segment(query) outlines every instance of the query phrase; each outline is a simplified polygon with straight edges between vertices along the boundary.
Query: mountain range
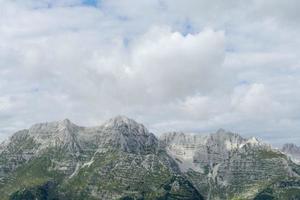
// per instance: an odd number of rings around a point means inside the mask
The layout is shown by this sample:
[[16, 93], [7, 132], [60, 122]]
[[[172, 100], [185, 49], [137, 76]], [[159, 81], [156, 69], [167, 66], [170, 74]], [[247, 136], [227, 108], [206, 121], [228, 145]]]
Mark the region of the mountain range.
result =
[[255, 138], [245, 138], [237, 134], [220, 129], [215, 133], [205, 135], [176, 132], [171, 132], [163, 134], [158, 138], [141, 124], [124, 116], [118, 116], [97, 127], [85, 127], [79, 126], [66, 119], [62, 121], [36, 124], [28, 129], [20, 130], [0, 145], [0, 192], [1, 200], [100, 200], [121, 199], [125, 200], [138, 199], [144, 199], [173, 200], [177, 199], [214, 200], [267, 200], [271, 199], [286, 200], [300, 200], [300, 147], [294, 144], [285, 144], [282, 149], [277, 149]]

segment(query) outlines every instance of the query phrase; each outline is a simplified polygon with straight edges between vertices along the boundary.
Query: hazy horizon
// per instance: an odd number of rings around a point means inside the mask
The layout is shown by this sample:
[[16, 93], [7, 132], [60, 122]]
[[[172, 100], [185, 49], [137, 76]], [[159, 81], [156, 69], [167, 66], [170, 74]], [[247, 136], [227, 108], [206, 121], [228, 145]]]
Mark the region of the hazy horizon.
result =
[[[171, 129], [160, 132], [155, 132], [157, 131], [149, 129], [146, 125], [141, 122], [124, 115], [117, 115], [106, 120], [102, 121], [97, 124], [92, 125], [90, 126], [77, 123], [73, 121], [68, 118], [63, 119], [54, 121], [49, 121], [39, 122], [23, 128], [19, 130], [29, 129], [33, 126], [38, 124], [51, 123], [60, 123], [66, 120], [70, 121], [71, 123], [76, 125], [76, 126], [88, 128], [91, 127], [97, 127], [101, 126], [110, 120], [119, 117], [123, 117], [131, 119], [135, 121], [140, 124], [143, 124], [145, 127], [147, 129], [157, 137], [160, 138], [161, 135], [169, 133], [176, 132], [187, 134], [206, 136], [216, 133], [221, 130], [239, 135], [246, 139], [249, 139], [254, 137], [263, 143], [272, 145], [272, 147], [281, 149], [283, 145], [292, 143], [297, 144], [295, 142], [291, 141], [292, 142], [283, 141], [283, 143], [275, 143], [269, 142], [271, 141], [266, 138], [262, 138], [258, 136], [254, 136], [250, 134], [252, 133], [247, 134], [243, 133], [235, 132], [231, 130], [224, 129], [220, 127], [220, 128], [213, 130], [204, 130], [200, 132], [196, 130], [194, 131], [191, 129], [188, 131], [177, 129], [179, 130]], [[7, 138], [3, 138], [3, 140], [0, 140], [0, 143], [8, 140], [14, 133], [7, 135]]]

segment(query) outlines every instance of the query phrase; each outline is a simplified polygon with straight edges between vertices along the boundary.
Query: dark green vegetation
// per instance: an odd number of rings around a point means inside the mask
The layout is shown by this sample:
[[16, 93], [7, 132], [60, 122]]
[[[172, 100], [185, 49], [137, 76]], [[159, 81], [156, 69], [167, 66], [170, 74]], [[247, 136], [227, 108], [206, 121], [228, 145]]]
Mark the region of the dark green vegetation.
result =
[[10, 197], [11, 200], [59, 200], [58, 193], [56, 190], [56, 184], [50, 181], [42, 185], [31, 188], [24, 189], [13, 193]]
[[259, 193], [254, 199], [255, 200], [279, 200], [283, 199], [294, 200], [299, 200], [300, 198], [300, 180], [282, 180], [284, 181], [279, 181], [268, 187]]
[[[3, 194], [2, 199], [19, 200], [59, 200], [100, 199], [114, 199], [197, 199], [201, 200], [203, 198], [190, 182], [181, 176], [173, 172], [158, 161], [162, 161], [164, 155], [139, 155], [129, 154], [122, 152], [107, 152], [96, 154], [93, 158], [93, 162], [89, 165], [82, 167], [77, 173], [71, 177], [59, 171], [51, 169], [52, 165], [50, 157], [50, 154], [44, 155], [29, 162], [15, 171], [12, 175], [13, 179], [7, 181], [0, 191]], [[149, 160], [153, 166], [149, 166], [149, 170], [142, 165], [146, 158]]]

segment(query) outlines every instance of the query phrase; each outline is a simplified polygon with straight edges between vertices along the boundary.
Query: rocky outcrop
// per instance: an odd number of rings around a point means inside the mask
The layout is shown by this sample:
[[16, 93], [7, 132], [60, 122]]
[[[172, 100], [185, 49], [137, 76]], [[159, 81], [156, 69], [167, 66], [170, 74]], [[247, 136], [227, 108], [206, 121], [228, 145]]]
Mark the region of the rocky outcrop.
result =
[[286, 143], [288, 144], [284, 144], [282, 148], [282, 152], [283, 152], [289, 156], [293, 161], [300, 164], [300, 147], [296, 145], [291, 143]]
[[169, 153], [178, 164], [189, 179], [199, 190], [206, 191], [204, 194], [207, 199], [227, 199], [236, 198], [249, 199], [254, 198], [255, 194], [268, 184], [283, 177], [297, 177], [298, 175], [294, 173], [292, 168], [288, 163], [286, 156], [278, 150], [272, 149], [270, 145], [265, 144], [254, 138], [244, 138], [237, 134], [220, 129], [215, 133], [205, 136], [201, 136], [193, 134], [175, 133], [170, 133], [164, 134], [161, 138]]
[[160, 146], [158, 139], [141, 124], [123, 116], [118, 116], [97, 127], [80, 127], [67, 120], [56, 122], [36, 124], [28, 129], [16, 133], [2, 146], [0, 154], [0, 191], [3, 199], [16, 198], [25, 199], [24, 195], [30, 194], [36, 200], [36, 188], [41, 189], [46, 183], [55, 181], [57, 188], [50, 189], [58, 193], [54, 195], [59, 199], [136, 199], [141, 198], [148, 199], [174, 197], [174, 198], [185, 197], [182, 199], [203, 199], [200, 193], [181, 173], [176, 163], [166, 152], [164, 148]]

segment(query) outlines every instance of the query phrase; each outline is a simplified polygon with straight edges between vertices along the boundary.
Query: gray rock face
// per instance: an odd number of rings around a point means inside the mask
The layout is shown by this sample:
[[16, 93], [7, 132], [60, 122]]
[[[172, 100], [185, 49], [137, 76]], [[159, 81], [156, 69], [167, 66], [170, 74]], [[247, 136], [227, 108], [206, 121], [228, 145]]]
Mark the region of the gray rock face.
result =
[[75, 169], [79, 158], [85, 155], [84, 157], [89, 158], [95, 151], [102, 152], [118, 149], [130, 153], [143, 154], [147, 154], [158, 150], [158, 139], [142, 125], [129, 118], [118, 116], [118, 117], [111, 119], [102, 125], [101, 126], [88, 128], [75, 125], [67, 119], [58, 122], [42, 123], [36, 124], [32, 126], [27, 130], [20, 131], [13, 135], [6, 144], [2, 145], [3, 164], [0, 167], [0, 173], [4, 174], [9, 171], [13, 171], [20, 165], [32, 158], [51, 148], [60, 149], [64, 149], [67, 159], [62, 163], [57, 163], [59, 169], [69, 169], [70, 172]]
[[[121, 148], [122, 150], [130, 153], [145, 154], [149, 152], [153, 152], [157, 151], [158, 146], [158, 142], [157, 138], [144, 127], [144, 125], [138, 123], [133, 120], [123, 116], [118, 116], [118, 117], [111, 119], [105, 123], [100, 127], [98, 131], [100, 132], [99, 143], [104, 146]], [[104, 137], [107, 141], [103, 141]]]
[[[175, 196], [179, 195], [188, 198], [202, 199], [200, 193], [181, 174], [175, 162], [160, 145], [158, 139], [142, 125], [129, 118], [118, 116], [97, 127], [80, 127], [67, 120], [48, 123], [42, 123], [34, 125], [27, 130], [23, 130], [16, 133], [6, 142], [1, 145], [0, 152], [0, 192], [3, 198], [7, 199], [15, 191], [25, 186], [32, 187], [37, 183], [44, 185], [43, 180], [60, 182], [58, 194], [61, 195], [60, 199], [118, 199], [123, 197], [138, 198], [149, 195], [148, 199], [168, 196], [170, 192]], [[177, 189], [169, 191], [169, 187]]]
[[200, 191], [207, 191], [205, 195], [207, 199], [225, 199], [236, 198], [249, 199], [254, 198], [255, 194], [266, 184], [283, 177], [298, 177], [299, 174], [294, 173], [292, 167], [289, 166], [286, 156], [279, 151], [271, 148], [271, 146], [263, 143], [254, 138], [246, 139], [237, 134], [226, 131], [222, 129], [213, 134], [202, 136], [192, 134], [176, 133], [170, 133], [164, 134], [161, 138], [169, 153], [179, 165], [181, 169]]
[[237, 134], [232, 133], [228, 132], [224, 132], [226, 131], [221, 129], [214, 134], [209, 135], [207, 138], [205, 145], [202, 146], [196, 151], [195, 158], [194, 157], [195, 162], [199, 162], [203, 165], [207, 165], [212, 166], [221, 162], [225, 161], [230, 158], [231, 155], [233, 151], [239, 148], [242, 144], [246, 143], [246, 140]]
[[29, 128], [28, 133], [32, 138], [34, 138], [35, 142], [39, 144], [41, 148], [45, 148], [53, 146], [60, 146], [69, 149], [69, 151], [76, 153], [76, 152], [80, 152], [80, 146], [78, 143], [77, 139], [79, 132], [83, 131], [85, 129], [82, 127], [80, 127], [70, 122], [70, 120], [66, 119], [65, 120], [57, 122], [47, 123], [36, 124]]
[[139, 153], [145, 153], [147, 149], [155, 151], [158, 145], [158, 141], [155, 136], [151, 133], [142, 125], [129, 118], [118, 116], [118, 117], [111, 119], [102, 125], [101, 126], [88, 128], [78, 126], [72, 123], [67, 119], [56, 122], [35, 124], [27, 130], [20, 131], [13, 136], [10, 140], [12, 143], [23, 137], [31, 138], [38, 147], [39, 150], [51, 147], [56, 147], [67, 148], [69, 151], [74, 153], [79, 152], [87, 146], [95, 145], [99, 148], [120, 148], [125, 151]]
[[220, 129], [216, 133], [208, 135], [202, 135], [179, 133], [173, 132], [164, 134], [159, 138], [166, 145], [169, 152], [179, 159], [188, 160], [192, 161], [194, 164], [198, 163], [203, 166], [207, 165], [212, 166], [218, 163], [225, 161], [229, 159], [233, 153], [240, 149], [244, 146], [248, 146], [252, 147], [257, 146], [265, 147], [266, 145], [262, 144], [255, 138], [246, 139], [237, 134], [233, 133]]
[[300, 163], [300, 147], [294, 144], [288, 143], [289, 144], [284, 144], [282, 148], [282, 152], [283, 152], [289, 156], [290, 156], [293, 161], [297, 163]]

